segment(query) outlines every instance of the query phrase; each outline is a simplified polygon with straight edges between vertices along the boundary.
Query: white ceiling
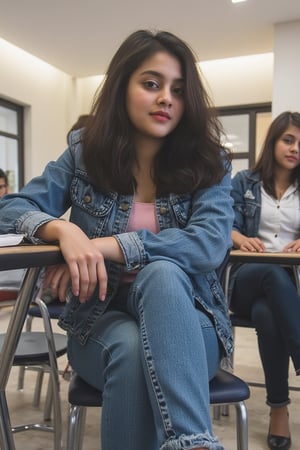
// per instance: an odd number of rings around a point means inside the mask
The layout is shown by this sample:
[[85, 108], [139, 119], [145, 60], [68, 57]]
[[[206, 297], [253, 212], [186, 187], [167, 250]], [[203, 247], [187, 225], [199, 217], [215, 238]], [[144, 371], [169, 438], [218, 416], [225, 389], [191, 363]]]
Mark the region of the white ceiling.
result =
[[261, 53], [272, 52], [274, 24], [300, 19], [300, 0], [248, 0], [244, 3], [232, 4], [230, 0], [75, 0], [0, 0], [0, 37], [53, 65], [71, 75], [81, 77], [105, 73], [109, 60], [125, 37], [132, 32], [141, 28], [161, 29], [173, 32], [188, 42], [197, 53], [200, 61]]

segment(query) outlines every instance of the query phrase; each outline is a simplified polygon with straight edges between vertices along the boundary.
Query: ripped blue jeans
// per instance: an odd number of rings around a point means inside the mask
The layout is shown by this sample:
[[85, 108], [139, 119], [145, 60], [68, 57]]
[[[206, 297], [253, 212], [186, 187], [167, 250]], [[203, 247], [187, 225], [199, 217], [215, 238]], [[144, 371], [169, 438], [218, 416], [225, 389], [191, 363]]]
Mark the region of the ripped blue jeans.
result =
[[195, 308], [192, 285], [188, 276], [176, 265], [170, 262], [157, 261], [150, 264], [140, 271], [131, 287], [122, 287], [109, 310], [99, 319], [87, 343], [83, 346], [70, 336], [68, 350], [70, 362], [73, 368], [84, 380], [103, 391], [103, 407], [101, 423], [101, 440], [102, 450], [171, 450], [203, 448], [214, 450], [224, 450], [212, 433], [209, 398], [209, 381], [214, 375], [219, 367], [220, 353], [218, 340], [212, 323], [205, 313]]

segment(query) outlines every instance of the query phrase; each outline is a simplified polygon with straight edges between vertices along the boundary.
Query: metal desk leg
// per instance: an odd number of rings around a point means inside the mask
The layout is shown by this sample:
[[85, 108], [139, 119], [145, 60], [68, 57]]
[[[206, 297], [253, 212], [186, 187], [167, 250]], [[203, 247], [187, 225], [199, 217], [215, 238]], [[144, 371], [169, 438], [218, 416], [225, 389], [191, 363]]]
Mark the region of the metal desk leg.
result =
[[12, 433], [10, 420], [5, 391], [9, 377], [19, 339], [25, 322], [30, 303], [34, 293], [41, 267], [28, 269], [23, 282], [10, 319], [3, 345], [2, 352], [0, 356], [0, 427], [2, 450], [15, 450], [15, 447]]

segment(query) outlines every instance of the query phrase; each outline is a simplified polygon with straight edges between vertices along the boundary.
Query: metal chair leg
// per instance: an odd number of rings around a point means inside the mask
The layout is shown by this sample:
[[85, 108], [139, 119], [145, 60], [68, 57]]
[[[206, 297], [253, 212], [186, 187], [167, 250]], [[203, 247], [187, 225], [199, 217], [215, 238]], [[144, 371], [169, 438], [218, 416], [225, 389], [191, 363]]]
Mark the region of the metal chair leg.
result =
[[55, 344], [54, 342], [51, 321], [48, 312], [47, 307], [44, 302], [37, 298], [36, 301], [40, 308], [42, 317], [44, 322], [45, 334], [47, 339], [49, 351], [49, 361], [51, 369], [50, 374], [52, 389], [53, 416], [54, 424], [54, 450], [61, 450], [62, 432], [62, 418], [61, 411], [60, 392], [59, 373], [57, 364]]
[[221, 411], [221, 406], [219, 405], [213, 405], [213, 418], [214, 420], [218, 420], [220, 419]]
[[33, 399], [32, 403], [34, 407], [38, 407], [40, 403], [41, 392], [44, 375], [44, 370], [42, 369], [37, 372], [37, 375], [35, 387]]
[[223, 405], [221, 408], [221, 412], [222, 416], [229, 416], [229, 405]]
[[53, 389], [51, 381], [51, 379], [49, 379], [46, 396], [44, 410], [44, 419], [45, 421], [49, 421], [51, 420], [52, 404], [52, 393]]
[[[24, 380], [26, 367], [24, 366], [20, 366], [19, 371], [18, 381], [18, 385], [17, 389], [21, 391], [24, 387]], [[26, 331], [31, 331], [33, 317], [27, 317], [25, 328]]]
[[86, 407], [80, 406], [70, 405], [69, 417], [68, 430], [67, 443], [66, 450], [82, 450], [83, 440], [84, 428], [86, 417]]
[[240, 402], [235, 404], [236, 413], [236, 417], [237, 425], [236, 423], [237, 437], [237, 449], [240, 450], [248, 450], [248, 418], [246, 406], [244, 402]]
[[22, 390], [24, 386], [24, 382], [25, 370], [26, 368], [24, 366], [20, 366], [19, 370], [18, 381], [17, 389], [20, 390]]

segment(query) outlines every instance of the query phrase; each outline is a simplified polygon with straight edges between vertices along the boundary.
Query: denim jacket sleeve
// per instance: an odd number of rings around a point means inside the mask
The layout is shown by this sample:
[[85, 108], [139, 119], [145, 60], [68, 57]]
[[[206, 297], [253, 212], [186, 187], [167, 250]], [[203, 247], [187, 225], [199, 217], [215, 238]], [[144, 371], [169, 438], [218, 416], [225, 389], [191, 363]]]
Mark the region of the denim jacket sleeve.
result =
[[244, 187], [245, 183], [243, 182], [244, 178], [241, 172], [239, 172], [232, 178], [232, 190], [231, 194], [233, 198], [234, 202], [233, 206], [235, 215], [234, 220], [233, 229], [243, 233], [243, 225], [244, 221], [243, 217], [244, 203], [244, 191], [245, 191]]
[[261, 205], [260, 178], [258, 174], [255, 174], [249, 170], [245, 170], [237, 173], [232, 180], [232, 190], [231, 194], [233, 198], [234, 202], [233, 206], [235, 215], [234, 220], [233, 229], [238, 231], [243, 234], [252, 237], [257, 236], [259, 226]]
[[46, 167], [42, 175], [32, 179], [18, 194], [10, 194], [6, 196], [0, 202], [0, 233], [21, 233], [25, 234], [27, 238], [33, 242], [39, 242], [34, 237], [36, 230], [43, 224], [51, 220], [56, 219], [63, 215], [70, 206], [69, 186], [74, 175], [74, 166], [75, 152], [68, 148], [57, 160], [49, 163]]
[[191, 214], [185, 228], [166, 228], [155, 234], [145, 230], [116, 235], [125, 256], [125, 262], [128, 270], [140, 268], [149, 263], [156, 260], [167, 260], [175, 262], [187, 273], [191, 275], [196, 275], [200, 272], [207, 273], [217, 268], [222, 262], [228, 249], [232, 246], [231, 237], [233, 218], [232, 199], [230, 195], [231, 185], [230, 172], [224, 176], [221, 182], [209, 188], [199, 190], [194, 193], [191, 208]]

